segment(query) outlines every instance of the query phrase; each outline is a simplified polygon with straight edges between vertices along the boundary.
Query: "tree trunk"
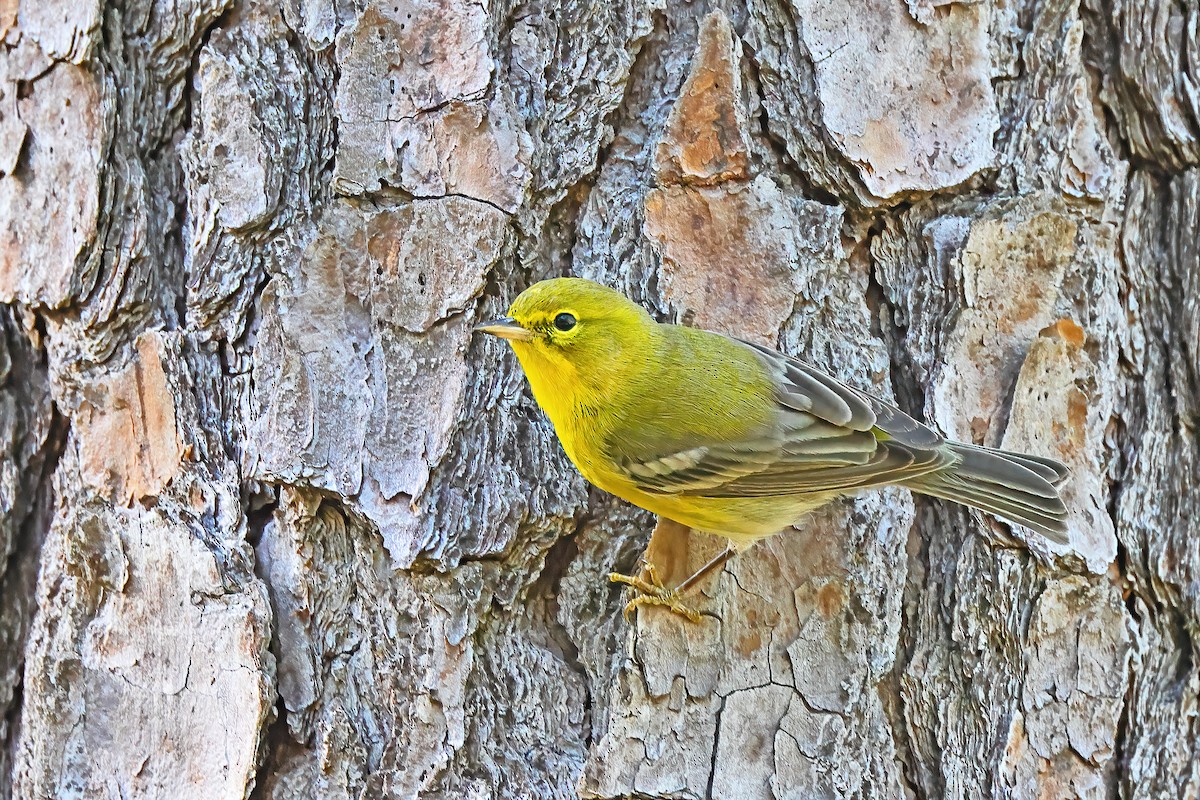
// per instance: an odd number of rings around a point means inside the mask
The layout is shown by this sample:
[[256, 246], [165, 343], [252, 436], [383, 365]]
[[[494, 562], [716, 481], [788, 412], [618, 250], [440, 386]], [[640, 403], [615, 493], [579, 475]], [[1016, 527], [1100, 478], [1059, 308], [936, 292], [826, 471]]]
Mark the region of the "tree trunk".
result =
[[[0, 774], [0, 798], [1198, 798], [1200, 790], [1200, 98], [1200, 13], [1193, 2], [1152, 0], [751, 0], [750, 4], [672, 0], [0, 0]], [[618, 287], [659, 316], [774, 344], [897, 404], [955, 438], [1057, 457], [1071, 465], [1069, 546], [1056, 546], [959, 507], [888, 489], [837, 502], [733, 561], [696, 596], [700, 625], [652, 608], [627, 621], [610, 570], [634, 571], [655, 519], [588, 486], [567, 461], [505, 344], [469, 332], [534, 281], [568, 273]], [[663, 523], [651, 544], [675, 576], [713, 556], [721, 542]]]

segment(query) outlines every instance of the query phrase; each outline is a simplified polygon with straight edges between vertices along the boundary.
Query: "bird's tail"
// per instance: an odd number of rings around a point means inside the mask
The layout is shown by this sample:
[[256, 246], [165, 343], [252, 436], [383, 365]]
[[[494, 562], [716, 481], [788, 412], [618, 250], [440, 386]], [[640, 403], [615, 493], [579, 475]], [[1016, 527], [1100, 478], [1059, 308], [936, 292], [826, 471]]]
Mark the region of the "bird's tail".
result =
[[1066, 543], [1066, 509], [1057, 489], [1068, 477], [1069, 471], [1063, 464], [1051, 459], [947, 441], [946, 445], [957, 458], [956, 462], [940, 470], [915, 477], [903, 484], [913, 491], [977, 508], [997, 515], [1027, 527], [1058, 543]]

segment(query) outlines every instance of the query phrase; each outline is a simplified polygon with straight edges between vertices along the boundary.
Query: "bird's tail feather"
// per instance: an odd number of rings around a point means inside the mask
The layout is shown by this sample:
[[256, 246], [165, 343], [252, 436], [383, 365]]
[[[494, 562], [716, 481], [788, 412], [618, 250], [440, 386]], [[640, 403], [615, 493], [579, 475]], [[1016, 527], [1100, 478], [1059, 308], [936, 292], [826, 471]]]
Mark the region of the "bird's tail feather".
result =
[[1059, 462], [1046, 458], [957, 443], [946, 443], [957, 458], [954, 463], [940, 470], [913, 478], [904, 485], [917, 492], [978, 508], [1030, 528], [1057, 543], [1066, 543], [1066, 510], [1057, 489], [1068, 478], [1069, 470]]

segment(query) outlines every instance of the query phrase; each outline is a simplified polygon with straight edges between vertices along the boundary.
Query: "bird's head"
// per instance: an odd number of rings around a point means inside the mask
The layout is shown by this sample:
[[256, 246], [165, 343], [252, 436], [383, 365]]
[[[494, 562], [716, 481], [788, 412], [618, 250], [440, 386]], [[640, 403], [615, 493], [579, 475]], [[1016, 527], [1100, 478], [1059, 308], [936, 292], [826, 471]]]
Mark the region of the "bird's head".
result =
[[558, 393], [566, 391], [562, 383], [602, 387], [620, 376], [621, 371], [643, 361], [655, 323], [646, 311], [616, 291], [582, 278], [557, 278], [537, 283], [520, 294], [509, 308], [507, 316], [479, 325], [475, 329], [509, 340], [538, 396], [547, 388], [556, 388]]

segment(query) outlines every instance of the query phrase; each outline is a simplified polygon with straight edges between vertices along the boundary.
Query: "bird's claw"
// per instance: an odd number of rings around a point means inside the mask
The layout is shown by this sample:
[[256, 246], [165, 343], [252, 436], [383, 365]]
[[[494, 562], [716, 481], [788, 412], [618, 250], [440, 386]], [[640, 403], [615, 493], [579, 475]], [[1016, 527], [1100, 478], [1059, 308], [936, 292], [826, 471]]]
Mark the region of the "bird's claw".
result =
[[703, 615], [682, 603], [676, 590], [665, 587], [661, 581], [653, 564], [646, 563], [645, 568], [646, 578], [615, 573], [610, 573], [609, 578], [610, 582], [624, 584], [632, 588], [636, 594], [625, 606], [624, 613], [627, 619], [631, 618], [637, 608], [644, 606], [661, 606], [696, 623], [701, 621]]

